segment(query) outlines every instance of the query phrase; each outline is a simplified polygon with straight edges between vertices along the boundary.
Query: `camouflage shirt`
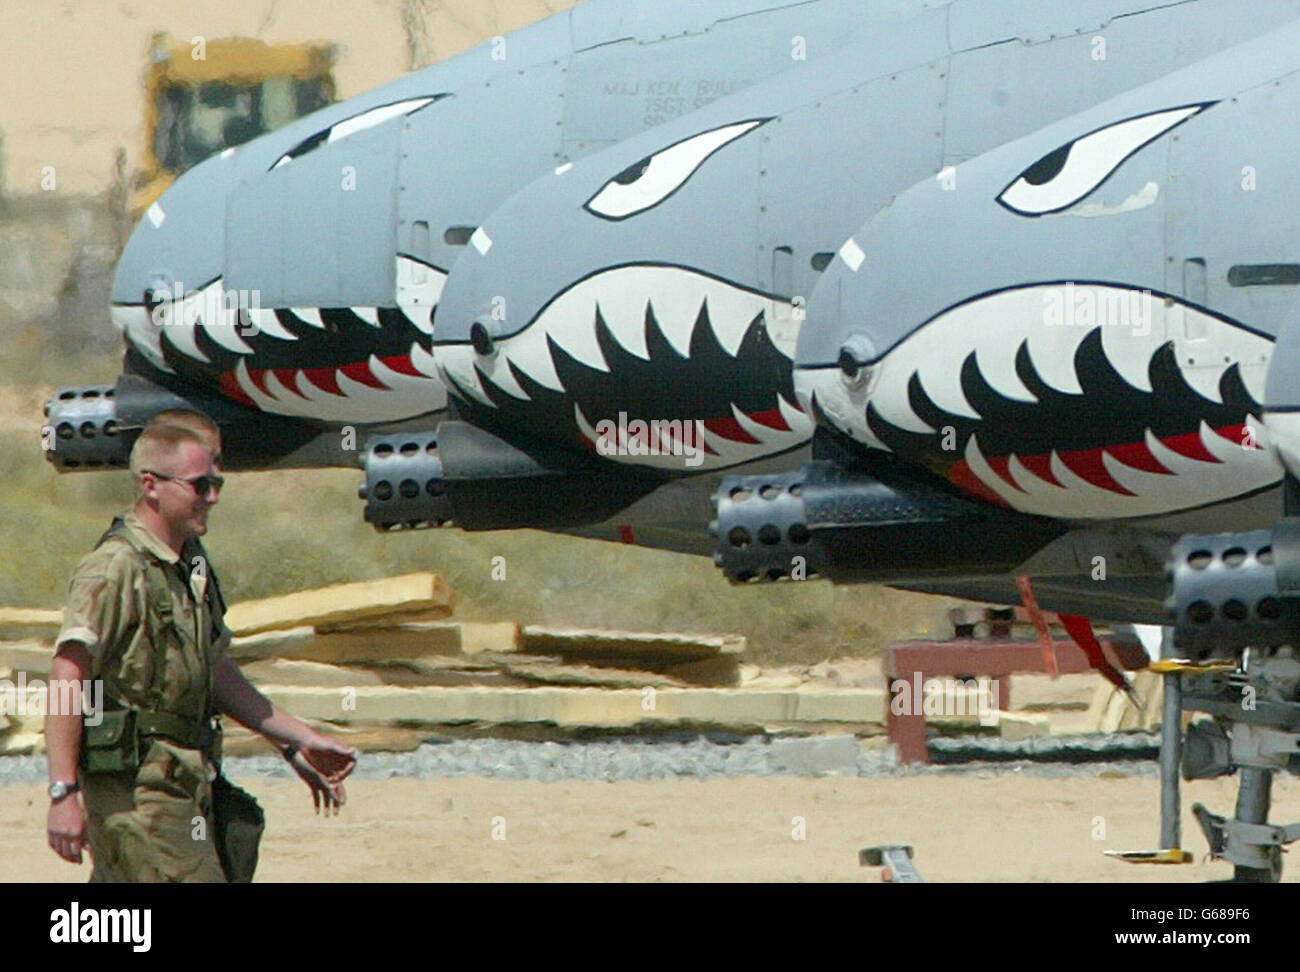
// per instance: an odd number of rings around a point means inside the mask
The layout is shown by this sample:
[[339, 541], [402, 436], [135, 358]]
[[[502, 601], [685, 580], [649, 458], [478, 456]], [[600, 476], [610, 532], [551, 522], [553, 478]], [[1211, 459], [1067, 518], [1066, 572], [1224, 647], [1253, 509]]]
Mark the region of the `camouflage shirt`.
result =
[[[217, 662], [230, 643], [230, 631], [224, 626], [222, 601], [216, 593], [216, 581], [197, 541], [186, 543], [184, 561], [148, 529], [132, 511], [122, 515], [125, 528], [147, 553], [139, 553], [123, 536], [109, 536], [75, 567], [63, 622], [55, 648], [75, 640], [86, 645], [91, 661], [90, 679], [104, 679], [104, 697], [110, 708], [123, 706], [168, 712], [197, 722], [205, 719], [213, 711], [212, 678]], [[148, 573], [150, 562], [160, 566], [170, 597], [171, 617], [166, 619], [151, 601]], [[152, 644], [151, 631], [160, 632], [162, 645]]]

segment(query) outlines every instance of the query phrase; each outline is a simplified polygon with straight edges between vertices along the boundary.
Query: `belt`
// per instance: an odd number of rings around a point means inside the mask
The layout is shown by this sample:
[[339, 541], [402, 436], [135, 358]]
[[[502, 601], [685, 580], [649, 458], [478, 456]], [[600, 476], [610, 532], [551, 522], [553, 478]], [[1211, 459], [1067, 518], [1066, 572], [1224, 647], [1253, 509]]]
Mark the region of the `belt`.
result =
[[137, 710], [135, 720], [137, 737], [158, 736], [165, 737], [185, 748], [204, 750], [210, 748], [216, 736], [216, 732], [211, 725], [198, 722], [166, 712], [151, 710]]

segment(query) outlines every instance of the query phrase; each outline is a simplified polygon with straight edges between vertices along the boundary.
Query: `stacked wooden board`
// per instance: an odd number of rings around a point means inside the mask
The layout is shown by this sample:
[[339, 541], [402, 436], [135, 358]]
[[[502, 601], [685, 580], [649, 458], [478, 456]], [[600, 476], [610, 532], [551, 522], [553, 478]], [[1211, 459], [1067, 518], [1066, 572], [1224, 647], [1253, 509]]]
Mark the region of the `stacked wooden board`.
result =
[[[408, 749], [435, 731], [492, 732], [511, 727], [550, 727], [562, 730], [724, 726], [744, 730], [808, 725], [877, 728], [884, 718], [884, 690], [877, 687], [741, 685], [744, 637], [553, 628], [514, 623], [450, 622], [455, 595], [437, 574], [419, 573], [234, 604], [226, 617], [234, 635], [230, 651], [245, 673], [275, 703], [368, 749]], [[33, 678], [48, 676], [52, 633], [61, 620], [60, 612], [0, 609], [0, 628], [44, 629], [46, 637], [0, 643], [0, 666]], [[40, 719], [11, 719], [0, 727], [0, 753], [34, 751], [40, 747]], [[263, 752], [264, 742], [237, 726], [227, 732], [227, 753]]]

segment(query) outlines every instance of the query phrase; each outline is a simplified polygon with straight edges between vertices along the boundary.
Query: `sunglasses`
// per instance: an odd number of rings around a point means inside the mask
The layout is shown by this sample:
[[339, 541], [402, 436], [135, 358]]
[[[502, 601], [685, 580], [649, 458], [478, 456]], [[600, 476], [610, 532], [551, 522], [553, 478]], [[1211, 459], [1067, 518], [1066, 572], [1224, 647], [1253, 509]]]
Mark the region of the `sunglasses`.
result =
[[220, 492], [225, 482], [224, 477], [217, 475], [202, 475], [191, 479], [182, 477], [169, 475], [150, 470], [143, 470], [143, 472], [148, 473], [161, 480], [174, 481], [185, 483], [191, 486], [201, 498], [208, 496], [210, 491]]

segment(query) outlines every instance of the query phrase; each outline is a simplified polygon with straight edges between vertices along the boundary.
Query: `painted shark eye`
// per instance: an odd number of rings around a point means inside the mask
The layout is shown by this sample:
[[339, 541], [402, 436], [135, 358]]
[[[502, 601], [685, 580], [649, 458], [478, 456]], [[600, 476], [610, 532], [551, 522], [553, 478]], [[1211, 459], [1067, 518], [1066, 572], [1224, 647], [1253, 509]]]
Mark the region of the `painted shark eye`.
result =
[[324, 145], [330, 144], [399, 116], [411, 114], [449, 95], [441, 94], [414, 98], [372, 108], [337, 123], [308, 137], [280, 157], [270, 169], [276, 169]]
[[1161, 111], [1131, 118], [1094, 131], [1062, 146], [1041, 158], [1026, 170], [1000, 194], [997, 201], [1009, 210], [1025, 216], [1037, 216], [1061, 211], [1077, 203], [1104, 183], [1126, 160], [1148, 144], [1212, 104], [1212, 102]]
[[657, 205], [682, 186], [711, 155], [726, 145], [764, 123], [768, 119], [755, 119], [726, 126], [695, 135], [643, 159], [612, 178], [583, 207], [595, 215], [610, 220], [622, 220], [645, 211]]

